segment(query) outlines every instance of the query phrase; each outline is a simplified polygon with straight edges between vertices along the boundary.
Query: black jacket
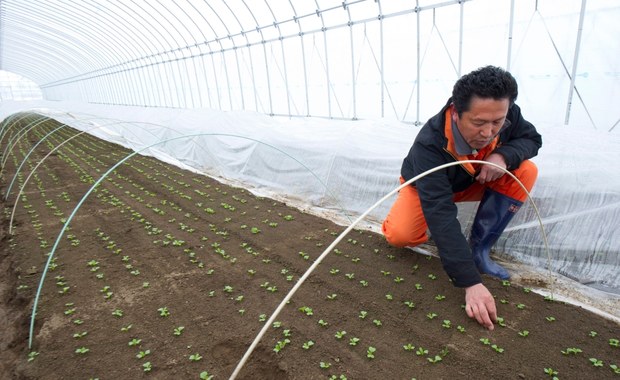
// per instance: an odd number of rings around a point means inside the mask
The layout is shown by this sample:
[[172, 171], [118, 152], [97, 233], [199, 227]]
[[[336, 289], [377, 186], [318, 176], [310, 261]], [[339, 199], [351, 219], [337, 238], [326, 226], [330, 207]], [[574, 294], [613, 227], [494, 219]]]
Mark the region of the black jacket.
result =
[[[475, 182], [474, 176], [461, 165], [455, 165], [433, 173], [420, 179], [413, 184], [417, 189], [426, 221], [433, 239], [437, 246], [444, 269], [457, 287], [467, 287], [481, 282], [481, 278], [474, 263], [469, 245], [464, 235], [457, 217], [457, 207], [453, 200], [454, 193], [465, 190]], [[401, 174], [404, 179], [408, 180], [428, 170], [443, 164], [465, 158], [454, 151], [450, 151], [448, 141], [451, 136], [445, 136], [445, 112], [451, 103], [450, 98], [447, 103], [437, 115], [429, 119], [419, 132], [401, 168]], [[507, 119], [511, 122], [509, 127], [500, 132], [496, 149], [492, 152], [501, 154], [504, 158], [509, 170], [514, 170], [525, 160], [535, 156], [542, 145], [542, 139], [532, 124], [523, 118], [519, 107], [515, 103], [509, 108]]]

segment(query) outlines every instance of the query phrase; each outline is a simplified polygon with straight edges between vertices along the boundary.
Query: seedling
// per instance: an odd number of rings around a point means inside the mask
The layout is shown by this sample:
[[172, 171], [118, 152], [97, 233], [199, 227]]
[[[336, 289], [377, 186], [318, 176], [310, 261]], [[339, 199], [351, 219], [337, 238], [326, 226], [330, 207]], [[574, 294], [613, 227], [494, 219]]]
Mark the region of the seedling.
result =
[[416, 304], [411, 301], [404, 301], [404, 304], [410, 309], [414, 309]]
[[529, 331], [527, 330], [523, 330], [518, 332], [518, 335], [522, 337], [527, 337], [529, 335]]
[[416, 351], [416, 355], [419, 356], [423, 356], [428, 354], [428, 350], [423, 348], [424, 347], [419, 347]]
[[406, 351], [411, 351], [415, 350], [415, 346], [414, 346], [410, 343], [405, 344], [407, 345], [403, 345], [403, 349]]
[[306, 350], [310, 349], [314, 344], [315, 343], [311, 340], [308, 341], [304, 343], [303, 342], [302, 348]]
[[377, 327], [378, 327], [382, 326], [382, 322], [378, 319], [374, 319], [373, 322]]
[[590, 331], [588, 335], [591, 337], [595, 337], [599, 334], [595, 331]]
[[112, 315], [119, 318], [123, 316], [123, 311], [120, 309], [115, 309], [112, 313]]
[[575, 355], [582, 352], [582, 350], [578, 348], [567, 348], [566, 350], [562, 350], [561, 353], [565, 355], [569, 355], [571, 354]]
[[436, 355], [432, 358], [427, 358], [427, 360], [431, 363], [435, 364], [442, 361], [442, 357], [440, 355]]
[[74, 333], [73, 336], [74, 338], [79, 339], [87, 335], [87, 333], [85, 330], [84, 332], [78, 333]]
[[84, 354], [88, 353], [90, 350], [87, 348], [83, 346], [78, 348], [75, 351], [75, 353], [83, 355]]
[[457, 327], [457, 331], [461, 332], [459, 333], [464, 333], [466, 330], [463, 326], [459, 325]]
[[431, 320], [438, 316], [436, 313], [432, 312], [428, 313], [426, 314], [428, 315], [426, 315], [429, 320]]
[[197, 353], [190, 355], [189, 358], [190, 361], [195, 361], [193, 362], [199, 361], [203, 358], [202, 357], [199, 353]]
[[304, 307], [300, 307], [299, 310], [300, 311], [308, 316], [312, 316], [313, 314], [313, 309], [307, 306], [302, 306]]
[[131, 346], [136, 346], [140, 344], [141, 343], [141, 339], [134, 338], [130, 341], [129, 341], [128, 345]]
[[141, 359], [145, 357], [150, 354], [150, 350], [144, 350], [146, 351], [141, 351], [135, 356], [139, 359]]
[[327, 369], [331, 367], [331, 363], [327, 362], [324, 362], [322, 360], [319, 364], [320, 368], [325, 369]]
[[28, 355], [28, 362], [31, 362], [35, 360], [35, 359], [39, 354], [39, 353], [35, 351], [30, 351]]
[[359, 343], [360, 339], [356, 337], [353, 337], [349, 339], [349, 345], [354, 346], [355, 346]]
[[451, 327], [451, 321], [449, 320], [443, 320], [442, 327], [447, 328], [445, 329], [450, 329]]
[[286, 345], [290, 343], [290, 341], [289, 339], [285, 339], [282, 341], [278, 341], [275, 346], [273, 350], [274, 352], [279, 353]]
[[618, 339], [614, 338], [610, 338], [609, 341], [609, 345], [612, 347], [616, 347], [616, 348], [620, 347], [620, 341]]
[[366, 353], [367, 358], [371, 359], [371, 360], [375, 358], [376, 347], [369, 346], [367, 350], [367, 355]]
[[173, 335], [178, 336], [179, 336], [183, 333], [184, 329], [184, 326], [178, 326], [180, 327], [175, 327], [173, 331]]
[[441, 301], [445, 299], [446, 297], [443, 295], [439, 294], [435, 296], [435, 298], [437, 301]]
[[202, 371], [199, 376], [200, 380], [212, 380], [214, 376], [209, 374], [210, 373], [206, 371]]
[[318, 322], [319, 325], [323, 327], [329, 326], [328, 325], [328, 323], [322, 319], [321, 318]]
[[499, 353], [503, 353], [504, 351], [504, 349], [495, 344], [491, 345], [491, 346], [495, 351]]
[[589, 358], [589, 360], [594, 367], [603, 367], [603, 361], [595, 358]]
[[160, 316], [165, 318], [166, 316], [167, 318], [170, 314], [170, 313], [167, 307], [162, 307], [157, 309], [159, 313]]
[[148, 362], [143, 363], [142, 367], [144, 372], [150, 372], [152, 369], [152, 365], [150, 361]]
[[550, 376], [554, 379], [557, 379], [558, 371], [557, 371], [550, 367], [546, 368], [544, 368], [544, 373]]
[[341, 331], [337, 331], [335, 334], [336, 339], [340, 339], [339, 340], [343, 338], [347, 333], [347, 332], [343, 330]]
[[553, 322], [556, 321], [556, 318], [552, 316], [548, 316], [544, 318], [549, 322]]

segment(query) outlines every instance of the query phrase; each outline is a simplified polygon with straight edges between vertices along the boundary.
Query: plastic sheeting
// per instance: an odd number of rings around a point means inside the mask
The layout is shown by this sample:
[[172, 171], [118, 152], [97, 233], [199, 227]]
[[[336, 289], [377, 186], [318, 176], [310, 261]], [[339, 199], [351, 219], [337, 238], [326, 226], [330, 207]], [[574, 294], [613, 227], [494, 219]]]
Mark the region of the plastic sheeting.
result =
[[[205, 110], [178, 110], [130, 107], [117, 107], [79, 103], [42, 101], [26, 103], [0, 103], [0, 117], [5, 121], [19, 111], [28, 109], [134, 150], [150, 147], [142, 152], [179, 166], [218, 178], [227, 183], [245, 187], [257, 194], [285, 201], [300, 208], [344, 224], [350, 223], [398, 185], [400, 166], [419, 128], [389, 120], [341, 121], [299, 119], [280, 119], [254, 113]], [[543, 136], [543, 147], [534, 160], [539, 168], [539, 178], [531, 194], [540, 212], [550, 247], [547, 253], [535, 209], [529, 204], [525, 205], [502, 236], [495, 248], [499, 255], [538, 268], [545, 268], [593, 288], [620, 295], [620, 179], [615, 175], [620, 157], [620, 135], [572, 126], [538, 124], [537, 128]], [[375, 209], [362, 223], [361, 227], [377, 231], [393, 201], [393, 197]], [[464, 231], [468, 231], [476, 204], [461, 204], [459, 216]], [[175, 137], [197, 134], [202, 136], [164, 142]]]

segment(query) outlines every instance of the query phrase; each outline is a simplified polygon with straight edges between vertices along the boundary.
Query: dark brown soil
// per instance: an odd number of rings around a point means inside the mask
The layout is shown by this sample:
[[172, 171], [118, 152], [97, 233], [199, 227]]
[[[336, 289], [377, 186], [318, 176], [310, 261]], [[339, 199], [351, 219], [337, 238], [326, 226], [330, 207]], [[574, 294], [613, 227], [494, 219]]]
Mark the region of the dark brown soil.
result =
[[[38, 146], [20, 172], [4, 205], [0, 255], [0, 378], [5, 379], [198, 379], [204, 370], [217, 379], [227, 379], [265, 322], [295, 283], [344, 227], [266, 198], [256, 197], [246, 190], [230, 187], [207, 177], [187, 172], [144, 156], [134, 156], [107, 177], [85, 200], [59, 241], [39, 299], [31, 350], [28, 346], [30, 317], [37, 288], [48, 258], [66, 220], [95, 181], [130, 151], [83, 134], [50, 155], [30, 178], [16, 207], [12, 236], [8, 224], [20, 188], [38, 161], [57, 145], [77, 132], [64, 127]], [[544, 370], [552, 368], [560, 379], [619, 379], [612, 366], [620, 366], [620, 325], [578, 307], [546, 299], [517, 285], [484, 279], [496, 298], [503, 325], [489, 333], [467, 317], [462, 307], [464, 292], [452, 286], [437, 259], [389, 247], [381, 235], [355, 229], [320, 264], [287, 305], [257, 347], [238, 377], [242, 379], [416, 379], [484, 378], [489, 379], [552, 379]], [[59, 124], [49, 121], [31, 130], [4, 158], [1, 195], [5, 196], [18, 167], [32, 147]], [[10, 138], [27, 125], [28, 120], [5, 130], [0, 146], [4, 151]], [[273, 351], [278, 342], [289, 342], [278, 352]], [[373, 360], [367, 356], [369, 347], [376, 348]], [[347, 331], [342, 340], [335, 337], [338, 331]], [[136, 355], [147, 350], [151, 352], [141, 359]], [[411, 351], [403, 349], [406, 344], [416, 347]], [[173, 332], [182, 325], [180, 336]], [[189, 360], [196, 353], [201, 360]], [[310, 340], [314, 346], [302, 348]]]

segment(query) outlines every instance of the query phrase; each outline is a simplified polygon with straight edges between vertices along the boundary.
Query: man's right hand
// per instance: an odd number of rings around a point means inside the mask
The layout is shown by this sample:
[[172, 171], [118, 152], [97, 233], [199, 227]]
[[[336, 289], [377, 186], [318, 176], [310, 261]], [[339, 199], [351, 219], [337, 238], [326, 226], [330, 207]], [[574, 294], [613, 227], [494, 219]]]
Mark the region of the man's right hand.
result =
[[465, 307], [467, 315], [471, 318], [475, 318], [477, 322], [489, 330], [494, 330], [494, 324], [497, 320], [497, 312], [494, 298], [486, 287], [481, 283], [465, 288], [465, 299], [466, 305]]

